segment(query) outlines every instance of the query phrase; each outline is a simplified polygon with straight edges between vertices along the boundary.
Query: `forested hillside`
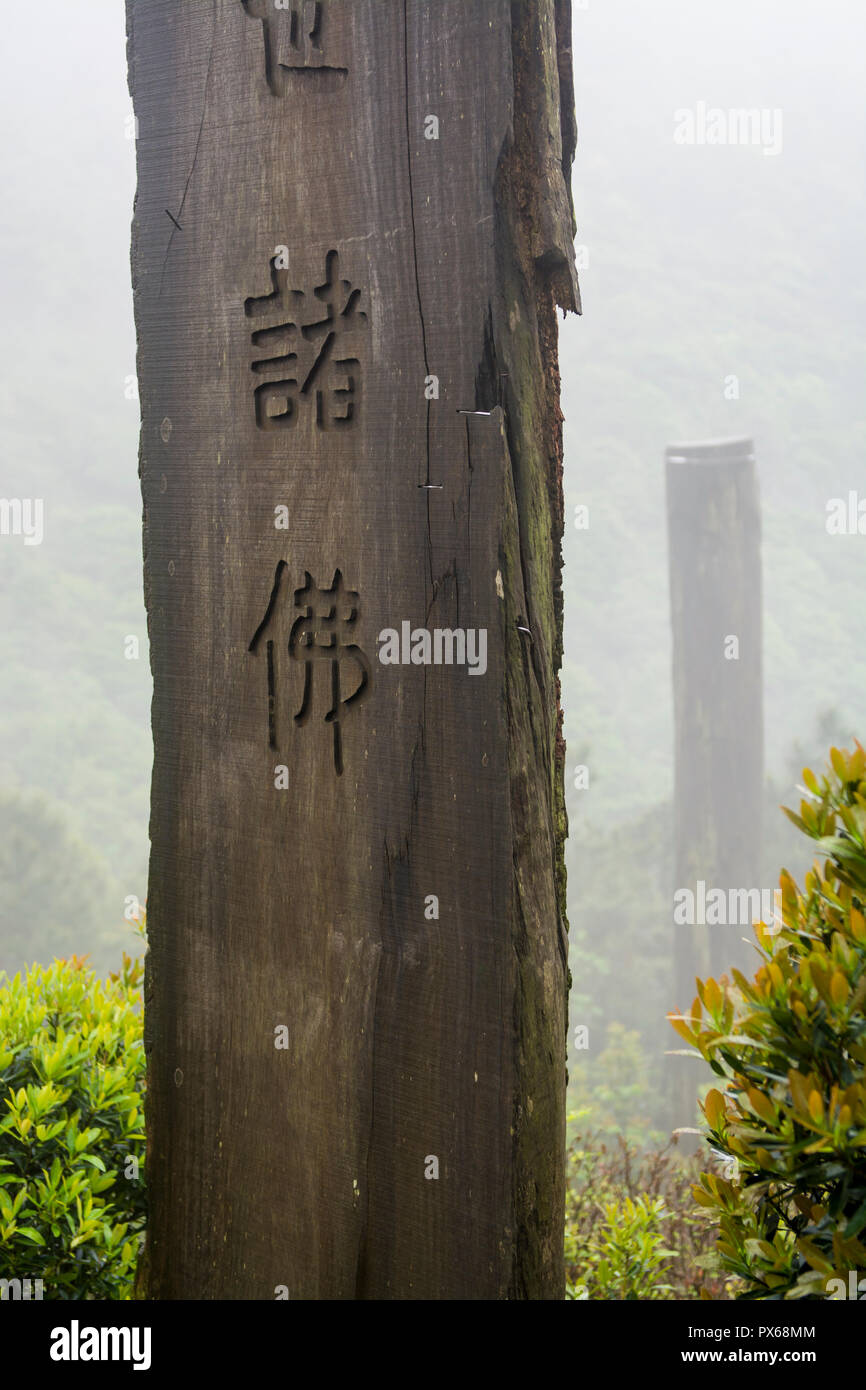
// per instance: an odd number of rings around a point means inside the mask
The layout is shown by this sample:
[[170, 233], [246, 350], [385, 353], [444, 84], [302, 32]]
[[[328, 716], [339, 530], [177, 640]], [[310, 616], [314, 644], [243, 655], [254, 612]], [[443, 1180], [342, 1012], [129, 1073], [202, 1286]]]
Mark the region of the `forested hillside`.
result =
[[[863, 58], [842, 43], [849, 6], [831, 3], [817, 32], [806, 14], [786, 8], [784, 22], [740, 3], [720, 9], [669, 3], [642, 13], [623, 3], [574, 14], [580, 140], [574, 189], [582, 254], [583, 319], [562, 329], [562, 366], [566, 420], [565, 725], [569, 751], [569, 899], [573, 969], [572, 1023], [590, 1027], [588, 1051], [569, 1050], [574, 1105], [596, 1096], [596, 1116], [657, 1115], [662, 1050], [671, 1046], [664, 1009], [689, 1003], [672, 998], [672, 747], [671, 650], [663, 453], [668, 443], [740, 435], [754, 438], [763, 509], [764, 691], [767, 787], [764, 816], [764, 885], [774, 887], [782, 864], [801, 873], [806, 849], [777, 806], [797, 803], [801, 766], [821, 761], [829, 742], [849, 742], [866, 724], [866, 537], [826, 533], [827, 501], [857, 488], [864, 498], [864, 298], [858, 236], [864, 215], [864, 127], [860, 110]], [[782, 150], [680, 146], [673, 142], [674, 111], [701, 101], [719, 105], [781, 109]], [[589, 767], [589, 789], [573, 785], [576, 765]], [[589, 507], [589, 529], [575, 529], [575, 507]], [[609, 1078], [625, 1077], [618, 1112]], [[623, 1092], [644, 1085], [641, 1107]]]
[[[134, 155], [125, 74], [123, 6], [83, 6], [73, 26], [63, 6], [49, 5], [64, 37], [41, 56], [44, 100], [33, 102], [30, 72], [15, 57], [32, 43], [32, 13], [10, 13], [0, 100], [8, 132], [2, 158], [7, 193], [2, 210], [4, 324], [0, 400], [1, 496], [44, 500], [44, 540], [28, 547], [18, 535], [0, 537], [0, 618], [4, 657], [0, 670], [0, 803], [3, 825], [0, 858], [0, 968], [49, 960], [53, 952], [90, 951], [100, 968], [117, 965], [120, 944], [131, 941], [123, 918], [125, 898], [145, 895], [150, 752], [149, 717], [150, 683], [141, 580], [141, 514], [137, 472], [138, 404], [134, 394], [135, 352], [129, 268], [129, 232], [134, 184]], [[125, 637], [139, 637], [139, 659], [125, 657]]]

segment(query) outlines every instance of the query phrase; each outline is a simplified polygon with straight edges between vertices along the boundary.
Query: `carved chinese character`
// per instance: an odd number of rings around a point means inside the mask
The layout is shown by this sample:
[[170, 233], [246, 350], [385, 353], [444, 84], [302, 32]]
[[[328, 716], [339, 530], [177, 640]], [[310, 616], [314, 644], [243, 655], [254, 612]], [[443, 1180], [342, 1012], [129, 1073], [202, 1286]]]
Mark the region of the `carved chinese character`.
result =
[[331, 85], [340, 85], [346, 76], [347, 69], [326, 63], [323, 47], [323, 36], [327, 11], [324, 0], [241, 0], [246, 14], [262, 22], [266, 76], [269, 88], [275, 96], [283, 97], [286, 93], [291, 74], [313, 72], [330, 76]]
[[[296, 726], [305, 726], [313, 713], [314, 671], [317, 665], [323, 667], [328, 680], [330, 706], [324, 715], [324, 722], [332, 726], [334, 764], [338, 776], [343, 770], [340, 716], [366, 696], [370, 675], [370, 665], [362, 649], [351, 640], [358, 615], [358, 593], [345, 587], [341, 571], [336, 569], [330, 588], [317, 588], [308, 571], [303, 586], [294, 591], [293, 602], [299, 613], [292, 625], [286, 645], [289, 659], [304, 665], [303, 693], [299, 709], [293, 716]], [[279, 618], [279, 606], [283, 597], [286, 562], [281, 560], [277, 566], [271, 597], [263, 619], [250, 644], [249, 651], [255, 653], [266, 631], [273, 633]], [[274, 638], [272, 634], [266, 641], [268, 687], [268, 722], [270, 747], [278, 748], [277, 711], [277, 682]], [[355, 689], [346, 697], [341, 692], [341, 663], [353, 663], [361, 674]]]
[[251, 343], [262, 355], [251, 362], [253, 376], [266, 378], [254, 390], [257, 427], [267, 430], [293, 427], [303, 406], [312, 408], [317, 428], [346, 427], [355, 419], [360, 399], [360, 361], [356, 354], [359, 329], [366, 327], [367, 315], [360, 308], [361, 291], [339, 275], [339, 252], [327, 253], [324, 283], [313, 289], [314, 304], [304, 292], [288, 288], [288, 270], [279, 268], [275, 257], [270, 262], [272, 293], [245, 300], [247, 318], [279, 320], [251, 333]]

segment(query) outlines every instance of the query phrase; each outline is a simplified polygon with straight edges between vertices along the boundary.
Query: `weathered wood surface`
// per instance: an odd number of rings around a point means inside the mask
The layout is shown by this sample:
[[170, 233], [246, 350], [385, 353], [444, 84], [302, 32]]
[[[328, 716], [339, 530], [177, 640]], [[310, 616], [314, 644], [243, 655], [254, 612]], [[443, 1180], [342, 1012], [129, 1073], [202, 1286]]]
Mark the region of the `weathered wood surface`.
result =
[[[138, 124], [138, 187], [133, 232], [133, 276], [138, 337], [145, 581], [155, 694], [146, 1002], [150, 1223], [143, 1287], [156, 1298], [387, 1298], [561, 1298], [566, 999], [561, 732], [559, 728], [561, 465], [555, 303], [577, 309], [568, 177], [574, 139], [567, 2], [329, 0], [277, 10], [265, 0], [128, 0], [130, 82]], [[377, 637], [407, 621], [413, 629], [487, 629], [487, 672], [451, 665], [382, 665]], [[341, 660], [310, 656], [304, 633], [338, 643]], [[306, 601], [337, 610], [331, 626], [302, 621]], [[439, 118], [439, 139], [424, 136], [428, 116]]]
[[[763, 740], [761, 516], [754, 451], [748, 438], [669, 446], [666, 456], [675, 728], [675, 886], [698, 894], [698, 881], [725, 893], [773, 887], [761, 883]], [[751, 923], [673, 924], [676, 1008], [688, 1010], [695, 993], [695, 978], [720, 977], [734, 966], [746, 970], [753, 960]], [[676, 1123], [691, 1125], [698, 1070], [676, 1057], [671, 1068], [679, 1107]], [[736, 658], [730, 638], [738, 640]]]

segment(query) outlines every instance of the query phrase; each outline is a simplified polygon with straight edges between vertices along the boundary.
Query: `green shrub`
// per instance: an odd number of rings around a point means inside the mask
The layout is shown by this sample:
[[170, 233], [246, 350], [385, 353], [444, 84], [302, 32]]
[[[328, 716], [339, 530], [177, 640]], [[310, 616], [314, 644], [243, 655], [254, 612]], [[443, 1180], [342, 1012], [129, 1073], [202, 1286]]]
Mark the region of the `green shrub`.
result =
[[807, 794], [798, 813], [786, 812], [800, 830], [815, 840], [824, 860], [807, 873], [803, 894], [785, 870], [780, 877], [782, 921], [755, 927], [762, 964], [751, 982], [734, 969], [732, 980], [697, 982], [698, 994], [688, 1015], [670, 1016], [674, 1027], [727, 1083], [724, 1091], [710, 1090], [703, 1107], [711, 1143], [737, 1163], [731, 1180], [704, 1173], [693, 1195], [719, 1221], [715, 1255], [721, 1267], [743, 1281], [736, 1296], [755, 1300], [828, 1297], [828, 1281], [854, 1269], [866, 1273], [866, 1247], [859, 1237], [866, 1227], [866, 916], [866, 754], [858, 743], [850, 754], [832, 748], [830, 768], [820, 781], [808, 768], [803, 773]]
[[641, 1195], [633, 1199], [629, 1197], [605, 1203], [602, 1209], [604, 1219], [582, 1252], [583, 1285], [567, 1284], [567, 1297], [624, 1300], [657, 1300], [672, 1291], [672, 1286], [662, 1282], [665, 1265], [676, 1253], [665, 1248], [659, 1227], [666, 1215], [662, 1201]]
[[82, 960], [57, 961], [47, 969], [37, 966], [8, 980], [0, 973], [0, 1278], [42, 1278], [45, 1299], [129, 1299], [145, 1217], [143, 1171], [144, 1158], [143, 1097], [145, 1063], [141, 1035], [140, 963], [124, 955], [122, 970], [102, 982]]
[[[661, 1149], [641, 1148], [620, 1134], [612, 1145], [603, 1133], [586, 1132], [568, 1147], [567, 1172], [565, 1256], [568, 1299], [605, 1300], [674, 1300], [700, 1297], [702, 1276], [697, 1263], [712, 1247], [712, 1225], [706, 1212], [695, 1209], [690, 1189], [700, 1173], [697, 1159], [681, 1155], [673, 1142]], [[721, 1278], [713, 1288], [718, 1297], [725, 1296]]]

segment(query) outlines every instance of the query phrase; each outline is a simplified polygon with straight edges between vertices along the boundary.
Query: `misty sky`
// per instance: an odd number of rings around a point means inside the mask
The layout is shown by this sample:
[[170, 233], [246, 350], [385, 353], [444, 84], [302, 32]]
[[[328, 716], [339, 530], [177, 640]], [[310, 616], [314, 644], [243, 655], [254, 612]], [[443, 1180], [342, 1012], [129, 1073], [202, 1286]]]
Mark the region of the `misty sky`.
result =
[[[823, 511], [828, 495], [866, 483], [863, 454], [864, 303], [861, 264], [864, 218], [864, 11], [856, 0], [725, 0], [594, 0], [573, 14], [579, 144], [573, 179], [579, 237], [590, 258], [582, 277], [584, 316], [563, 324], [561, 350], [566, 439], [566, 728], [574, 744], [586, 737], [601, 759], [615, 732], [649, 768], [637, 796], [649, 801], [670, 775], [670, 729], [651, 723], [631, 684], [639, 678], [661, 706], [669, 703], [669, 653], [662, 454], [671, 439], [745, 433], [756, 437], [764, 503], [767, 625], [776, 664], [768, 673], [768, 745], [777, 758], [820, 702], [821, 678], [838, 685], [846, 714], [857, 697], [846, 686], [844, 643], [808, 662], [793, 636], [798, 614], [785, 605], [795, 553], [823, 555]], [[0, 406], [3, 496], [46, 496], [47, 543], [23, 557], [0, 550], [0, 584], [12, 593], [19, 674], [2, 699], [21, 719], [5, 726], [0, 784], [36, 785], [65, 804], [85, 835], [92, 816], [56, 785], [27, 742], [27, 712], [39, 678], [80, 690], [75, 709], [50, 729], [52, 764], [104, 761], [107, 822], [120, 792], [107, 773], [120, 765], [136, 808], [138, 844], [123, 865], [145, 863], [149, 677], [146, 654], [133, 670], [121, 665], [120, 636], [144, 632], [137, 466], [138, 405], [124, 390], [136, 367], [128, 247], [135, 175], [125, 60], [125, 21], [120, 0], [44, 0], [37, 6], [7, 6], [0, 87], [2, 109], [0, 263], [4, 309]], [[673, 141], [674, 111], [699, 104], [780, 109], [784, 144], [776, 157], [755, 148], [682, 148]], [[87, 623], [74, 647], [62, 644], [41, 577], [59, 569], [80, 585]], [[103, 750], [100, 727], [87, 725], [88, 680], [94, 674], [129, 722]], [[815, 581], [830, 602], [839, 585], [862, 585], [864, 552], [835, 548]], [[578, 539], [569, 518], [582, 499], [594, 508], [591, 532]], [[741, 378], [740, 400], [725, 400], [721, 387], [728, 372]], [[629, 590], [629, 563], [644, 566], [640, 588]], [[115, 592], [110, 611], [100, 594], [107, 581]], [[840, 433], [825, 447], [829, 420]], [[33, 689], [20, 671], [33, 665]], [[130, 890], [145, 893], [141, 872]]]

